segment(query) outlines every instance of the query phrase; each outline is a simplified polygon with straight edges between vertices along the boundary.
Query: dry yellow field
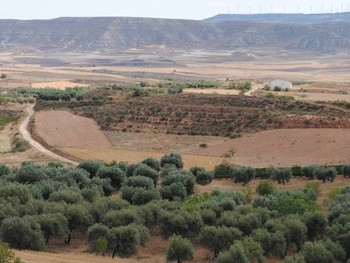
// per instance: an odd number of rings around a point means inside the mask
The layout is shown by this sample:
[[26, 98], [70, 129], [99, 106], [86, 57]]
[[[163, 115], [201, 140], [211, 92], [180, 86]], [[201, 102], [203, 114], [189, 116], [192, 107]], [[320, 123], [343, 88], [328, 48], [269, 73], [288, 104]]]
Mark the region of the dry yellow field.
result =
[[54, 82], [44, 82], [32, 83], [31, 86], [33, 88], [48, 88], [61, 89], [65, 89], [69, 87], [88, 87], [88, 85], [86, 84], [77, 83], [66, 81], [58, 81]]
[[188, 88], [190, 89], [185, 89], [184, 88], [183, 93], [200, 94], [209, 94], [226, 95], [236, 95], [240, 94], [240, 92], [239, 90], [227, 89], [206, 89]]
[[[118, 162], [122, 161], [132, 163], [136, 163], [141, 161], [149, 157], [152, 157], [159, 160], [166, 152], [139, 151], [133, 151], [113, 149], [102, 149], [94, 148], [96, 149], [85, 148], [59, 147], [55, 148], [66, 155], [66, 156], [78, 161], [87, 160], [95, 160], [93, 159], [102, 160], [108, 162], [116, 161]], [[225, 159], [221, 157], [205, 156], [183, 154], [182, 156], [185, 168], [189, 168], [195, 166], [202, 166], [208, 169], [213, 169], [216, 165], [221, 163]]]
[[302, 92], [278, 92], [279, 95], [292, 96], [296, 99], [300, 100], [309, 101], [343, 101], [350, 102], [350, 94], [344, 94], [324, 93], [320, 93]]

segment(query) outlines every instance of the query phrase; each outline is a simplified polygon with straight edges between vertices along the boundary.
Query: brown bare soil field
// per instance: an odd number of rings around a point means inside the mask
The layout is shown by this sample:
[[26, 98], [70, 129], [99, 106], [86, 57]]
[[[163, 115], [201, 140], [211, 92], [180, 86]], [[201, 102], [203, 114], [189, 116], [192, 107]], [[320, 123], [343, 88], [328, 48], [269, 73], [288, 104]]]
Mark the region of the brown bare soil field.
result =
[[223, 144], [210, 147], [189, 152], [187, 153], [202, 155], [221, 156], [228, 152], [233, 150], [234, 154], [234, 158], [228, 158], [229, 162], [240, 165], [247, 165], [255, 167], [282, 166], [304, 165], [317, 164], [321, 165], [332, 164], [341, 164], [350, 163], [350, 149], [346, 146], [350, 144], [350, 129], [280, 129], [260, 132], [243, 136], [243, 137], [232, 140]]
[[86, 87], [89, 85], [85, 84], [77, 83], [66, 81], [60, 81], [56, 82], [44, 82], [32, 83], [31, 86], [33, 88], [49, 88], [60, 89], [64, 89], [70, 87]]
[[56, 146], [96, 148], [100, 148], [107, 149], [111, 147], [111, 144], [95, 122], [91, 119], [74, 115], [66, 111], [43, 111], [35, 114], [35, 121], [34, 130], [35, 134], [44, 139], [45, 142], [51, 146], [56, 147]]

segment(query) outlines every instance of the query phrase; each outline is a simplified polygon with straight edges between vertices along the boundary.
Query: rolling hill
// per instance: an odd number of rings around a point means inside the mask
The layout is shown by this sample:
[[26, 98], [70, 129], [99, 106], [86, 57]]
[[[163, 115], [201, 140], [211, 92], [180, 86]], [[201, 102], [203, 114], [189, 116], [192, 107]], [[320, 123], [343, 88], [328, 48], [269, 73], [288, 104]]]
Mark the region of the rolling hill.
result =
[[350, 22], [346, 22], [319, 24], [300, 24], [274, 23], [243, 21], [224, 21], [210, 22], [206, 21], [136, 18], [109, 17], [111, 18], [61, 18], [49, 20], [0, 20], [0, 52], [11, 51], [23, 52], [36, 51], [41, 52], [76, 51], [103, 51], [126, 50], [133, 48], [140, 48], [153, 45], [164, 45], [169, 48], [180, 49], [209, 49], [233, 51], [237, 49], [250, 50], [248, 49], [261, 50], [268, 49], [298, 52], [329, 53], [347, 51], [350, 47]]
[[301, 13], [287, 14], [276, 13], [272, 14], [220, 14], [210, 18], [204, 20], [208, 22], [233, 21], [245, 21], [263, 23], [279, 23], [296, 24], [305, 25], [309, 24], [332, 23], [346, 23], [350, 21], [350, 11], [345, 13], [333, 13], [311, 14], [305, 14]]

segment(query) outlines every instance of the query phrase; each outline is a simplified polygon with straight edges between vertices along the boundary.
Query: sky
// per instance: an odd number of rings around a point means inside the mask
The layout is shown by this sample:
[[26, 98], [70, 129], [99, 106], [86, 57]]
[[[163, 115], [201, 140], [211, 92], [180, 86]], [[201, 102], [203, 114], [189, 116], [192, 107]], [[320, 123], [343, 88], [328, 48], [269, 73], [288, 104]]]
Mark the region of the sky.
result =
[[349, 11], [350, 5], [350, 0], [8, 0], [2, 3], [0, 11], [0, 19], [48, 19], [66, 16], [79, 17], [112, 16], [143, 17], [173, 18], [198, 20], [210, 17], [218, 14], [229, 13], [234, 14], [238, 13], [242, 14], [257, 13], [298, 13], [345, 12]]

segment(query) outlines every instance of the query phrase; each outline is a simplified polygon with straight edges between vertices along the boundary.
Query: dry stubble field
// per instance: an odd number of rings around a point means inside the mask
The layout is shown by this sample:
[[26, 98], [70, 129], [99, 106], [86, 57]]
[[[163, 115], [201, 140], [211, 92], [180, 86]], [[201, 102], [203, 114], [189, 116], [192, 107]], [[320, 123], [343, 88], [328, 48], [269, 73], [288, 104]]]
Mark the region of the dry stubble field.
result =
[[[63, 152], [77, 160], [99, 159], [106, 161], [120, 161], [137, 162], [150, 157], [159, 159], [164, 154], [171, 151], [176, 151], [182, 153], [186, 168], [198, 165], [211, 169], [224, 160], [223, 156], [229, 152], [234, 156], [225, 159], [234, 165], [248, 165], [253, 167], [286, 166], [316, 164], [322, 165], [327, 164], [341, 164], [350, 163], [350, 148], [345, 146], [350, 144], [350, 133], [348, 129], [283, 129], [266, 131], [245, 135], [241, 138], [231, 139], [221, 137], [164, 135], [160, 134], [137, 134], [116, 132], [110, 133], [110, 142], [93, 120], [81, 117], [65, 111], [42, 111], [35, 114], [35, 127], [34, 132], [47, 144], [58, 150]], [[203, 149], [198, 146], [204, 142], [209, 146]]]

